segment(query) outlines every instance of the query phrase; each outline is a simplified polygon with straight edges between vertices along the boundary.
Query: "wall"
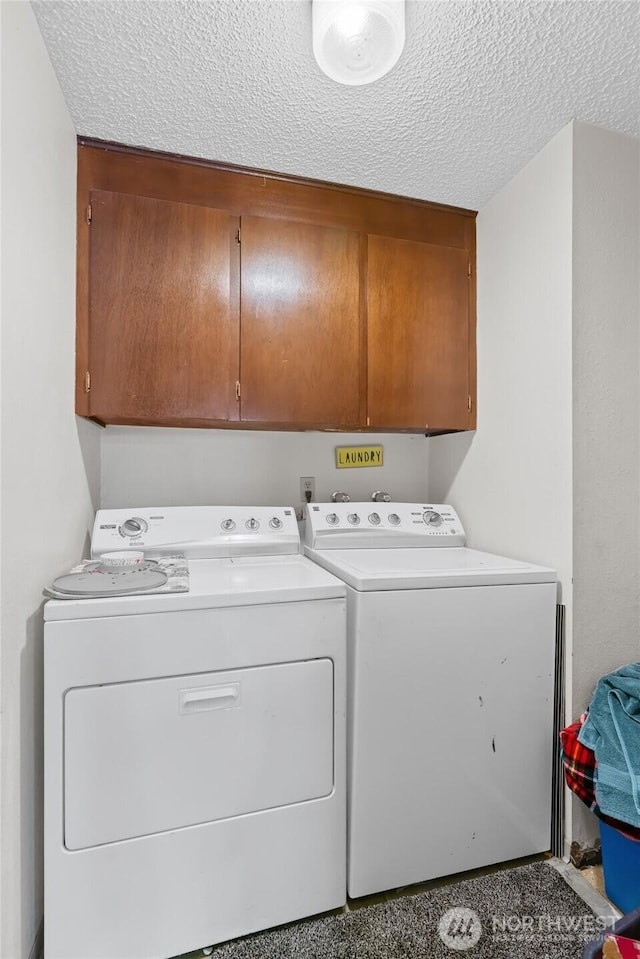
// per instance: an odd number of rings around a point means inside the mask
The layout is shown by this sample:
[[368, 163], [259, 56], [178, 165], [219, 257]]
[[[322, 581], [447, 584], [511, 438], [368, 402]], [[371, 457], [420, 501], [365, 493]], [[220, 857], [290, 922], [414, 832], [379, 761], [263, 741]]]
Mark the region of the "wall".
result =
[[[573, 481], [574, 545], [573, 710], [576, 717], [588, 704], [597, 678], [625, 663], [640, 660], [640, 550], [638, 518], [640, 410], [639, 341], [640, 176], [639, 141], [578, 122], [574, 125], [573, 324]], [[573, 838], [582, 843], [594, 834], [593, 818], [575, 802]]]
[[[299, 501], [299, 476], [316, 476], [316, 500], [328, 500], [332, 491], [340, 489], [349, 493], [353, 501], [369, 498], [372, 490], [387, 490], [395, 500], [421, 500], [426, 496], [427, 464], [427, 442], [423, 435], [391, 435], [223, 430], [219, 431], [130, 427], [107, 427], [103, 434], [101, 503], [104, 507], [219, 504], [296, 505]], [[384, 466], [377, 468], [335, 469], [335, 445], [362, 445], [380, 443], [384, 445]]]
[[2, 914], [0, 952], [4, 959], [27, 959], [43, 913], [42, 815], [43, 811], [42, 756], [42, 587], [81, 555], [99, 490], [99, 428], [76, 420], [73, 414], [75, 294], [75, 133], [29, 3], [3, 2], [2, 9], [2, 415], [0, 423], [3, 456], [0, 491], [2, 504], [1, 663], [2, 738], [1, 742]]
[[572, 565], [571, 348], [572, 129], [567, 126], [479, 212], [477, 220], [478, 342], [478, 433], [429, 438], [429, 497], [454, 503], [468, 531], [470, 545], [554, 567], [559, 573], [564, 601], [570, 605]]

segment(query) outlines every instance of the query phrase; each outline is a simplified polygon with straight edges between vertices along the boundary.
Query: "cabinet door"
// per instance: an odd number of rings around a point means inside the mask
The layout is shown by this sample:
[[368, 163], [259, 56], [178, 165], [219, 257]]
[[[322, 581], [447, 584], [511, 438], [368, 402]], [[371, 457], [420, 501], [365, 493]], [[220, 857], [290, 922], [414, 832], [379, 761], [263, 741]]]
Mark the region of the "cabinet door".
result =
[[469, 382], [469, 298], [468, 257], [466, 250], [380, 236], [368, 236], [368, 416], [371, 427], [438, 429], [466, 429], [468, 424]]
[[169, 423], [181, 420], [238, 420], [238, 406], [234, 390], [238, 373], [238, 342], [239, 336], [237, 258], [234, 222], [227, 212], [199, 206], [138, 196], [98, 191], [91, 194], [89, 354], [91, 379], [90, 415], [111, 422], [119, 419]]
[[241, 420], [299, 425], [357, 426], [365, 412], [361, 405], [360, 235], [355, 232], [273, 219], [248, 216], [242, 218], [241, 271]]

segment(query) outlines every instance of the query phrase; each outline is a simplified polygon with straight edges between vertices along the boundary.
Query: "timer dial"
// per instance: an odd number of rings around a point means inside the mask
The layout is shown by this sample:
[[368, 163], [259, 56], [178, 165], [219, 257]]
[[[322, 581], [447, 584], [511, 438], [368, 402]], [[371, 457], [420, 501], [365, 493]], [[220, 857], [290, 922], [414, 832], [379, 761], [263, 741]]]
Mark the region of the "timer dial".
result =
[[441, 514], [434, 510], [426, 510], [423, 515], [423, 519], [425, 524], [431, 527], [437, 528], [441, 526], [443, 522], [443, 519]]
[[146, 521], [139, 517], [131, 517], [127, 519], [120, 525], [119, 530], [120, 535], [124, 537], [136, 537], [141, 535], [146, 532], [148, 525]]

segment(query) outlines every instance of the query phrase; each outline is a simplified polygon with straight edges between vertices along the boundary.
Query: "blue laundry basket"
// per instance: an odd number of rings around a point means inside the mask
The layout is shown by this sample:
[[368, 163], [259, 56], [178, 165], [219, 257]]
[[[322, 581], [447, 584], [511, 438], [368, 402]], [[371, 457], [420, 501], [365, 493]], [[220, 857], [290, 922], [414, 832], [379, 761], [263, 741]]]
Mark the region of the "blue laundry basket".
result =
[[601, 820], [599, 823], [601, 840], [605, 890], [608, 897], [622, 912], [628, 913], [640, 906], [640, 840], [631, 839]]

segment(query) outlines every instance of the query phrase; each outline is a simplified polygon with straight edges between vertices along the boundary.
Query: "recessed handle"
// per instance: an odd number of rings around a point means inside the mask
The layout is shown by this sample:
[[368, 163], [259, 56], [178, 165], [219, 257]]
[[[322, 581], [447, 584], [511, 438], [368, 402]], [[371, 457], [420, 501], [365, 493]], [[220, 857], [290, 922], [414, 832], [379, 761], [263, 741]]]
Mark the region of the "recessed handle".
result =
[[210, 710], [234, 708], [240, 705], [240, 683], [229, 684], [205, 687], [198, 687], [179, 690], [179, 714], [185, 714]]

